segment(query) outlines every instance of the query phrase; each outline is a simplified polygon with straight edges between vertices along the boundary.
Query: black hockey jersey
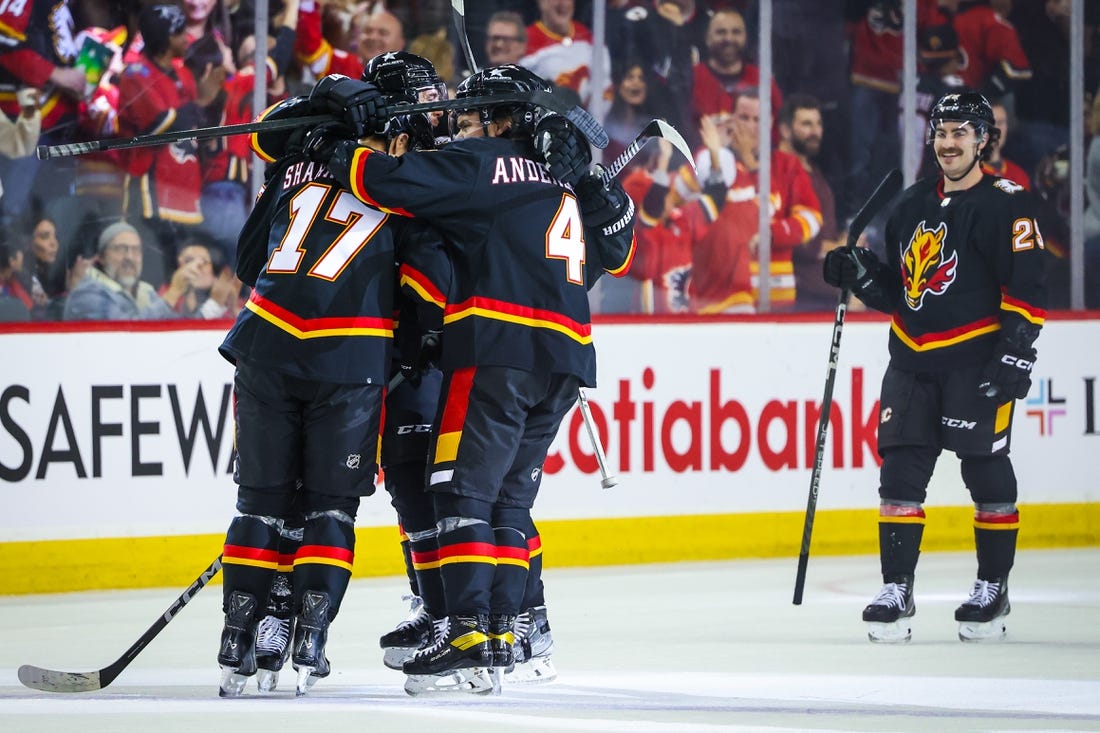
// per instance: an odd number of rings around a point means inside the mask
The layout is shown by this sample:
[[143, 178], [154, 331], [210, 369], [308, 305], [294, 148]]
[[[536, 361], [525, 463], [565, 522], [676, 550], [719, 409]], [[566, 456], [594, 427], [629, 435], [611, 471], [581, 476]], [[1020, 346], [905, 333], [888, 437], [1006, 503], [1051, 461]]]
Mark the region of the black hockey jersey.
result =
[[393, 311], [396, 277], [395, 242], [410, 223], [365, 204], [339, 185], [324, 165], [294, 155], [278, 162], [244, 227], [238, 248], [238, 276], [254, 290], [221, 346], [221, 353], [234, 364], [239, 359], [303, 379], [350, 384], [385, 383], [389, 371], [394, 327]]
[[[455, 142], [438, 151], [411, 152], [396, 158], [358, 147], [350, 157], [337, 155], [332, 164], [336, 174], [362, 201], [388, 211], [426, 219], [444, 234], [453, 268], [451, 291], [422, 282], [421, 289], [435, 298], [445, 298], [442, 367], [447, 370], [470, 366], [504, 366], [538, 372], [574, 374], [587, 385], [595, 385], [595, 359], [586, 286], [586, 238], [599, 235], [583, 226], [577, 201], [569, 187], [549, 177], [543, 165], [534, 160], [530, 143], [502, 138], [477, 138]], [[622, 247], [601, 247], [603, 269], [615, 273], [626, 270], [633, 255], [633, 227], [628, 227], [615, 235]], [[337, 169], [339, 159], [344, 160], [348, 170]]]
[[985, 363], [992, 355], [998, 338], [1006, 338], [1025, 347], [1030, 346], [1045, 319], [1046, 293], [1043, 269], [1047, 255], [1032, 197], [1015, 182], [987, 175], [966, 191], [943, 192], [942, 177], [922, 179], [904, 192], [885, 229], [886, 263], [876, 288], [856, 294], [870, 306], [892, 315], [889, 350], [893, 364], [908, 370], [938, 371]]

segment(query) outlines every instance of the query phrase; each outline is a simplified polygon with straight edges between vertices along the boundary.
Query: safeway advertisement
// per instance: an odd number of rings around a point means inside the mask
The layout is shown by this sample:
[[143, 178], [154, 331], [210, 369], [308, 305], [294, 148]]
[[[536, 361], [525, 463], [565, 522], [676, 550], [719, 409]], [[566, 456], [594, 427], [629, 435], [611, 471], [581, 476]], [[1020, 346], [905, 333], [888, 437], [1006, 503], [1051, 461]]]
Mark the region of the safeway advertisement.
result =
[[[0, 378], [0, 541], [85, 537], [116, 537], [222, 532], [234, 510], [231, 366], [215, 352], [223, 333], [217, 330], [4, 334], [5, 367]], [[806, 504], [832, 340], [831, 320], [781, 323], [758, 321], [610, 324], [595, 327], [600, 383], [587, 394], [617, 487], [603, 490], [589, 437], [578, 409], [567, 417], [548, 457], [535, 515], [544, 519], [801, 510]], [[1100, 320], [1049, 321], [1039, 341], [1039, 357], [1029, 398], [1017, 402], [1011, 448], [1022, 497], [1034, 503], [1100, 500], [1100, 394]], [[880, 379], [886, 364], [886, 322], [849, 322], [842, 333], [819, 495], [819, 508], [867, 508], [877, 503], [878, 461], [875, 446]], [[929, 504], [968, 504], [954, 455], [944, 454], [929, 487]], [[383, 487], [360, 508], [359, 525], [392, 525], [394, 516]]]

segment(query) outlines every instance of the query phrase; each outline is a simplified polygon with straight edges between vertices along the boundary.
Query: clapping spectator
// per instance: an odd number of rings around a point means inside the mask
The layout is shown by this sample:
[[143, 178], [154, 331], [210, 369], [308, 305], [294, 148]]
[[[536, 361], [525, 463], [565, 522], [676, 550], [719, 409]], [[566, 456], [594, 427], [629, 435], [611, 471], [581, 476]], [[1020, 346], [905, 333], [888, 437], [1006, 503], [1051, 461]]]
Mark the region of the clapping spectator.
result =
[[[181, 317], [195, 319], [234, 319], [241, 309], [239, 297], [241, 284], [229, 266], [223, 266], [219, 274], [215, 275], [215, 269], [209, 247], [197, 241], [190, 241], [180, 248], [177, 271], [180, 281], [184, 282], [185, 289], [173, 308]], [[162, 298], [169, 296], [169, 291], [176, 284], [177, 276], [173, 276], [173, 282], [162, 287], [159, 292]]]
[[190, 282], [198, 277], [199, 267], [195, 262], [180, 268], [173, 274], [169, 287], [159, 296], [153, 285], [140, 279], [143, 261], [143, 246], [141, 237], [134, 227], [124, 222], [117, 222], [105, 228], [98, 238], [98, 252], [92, 266], [68, 296], [64, 311], [64, 320], [145, 320], [179, 318], [174, 308], [189, 288]]

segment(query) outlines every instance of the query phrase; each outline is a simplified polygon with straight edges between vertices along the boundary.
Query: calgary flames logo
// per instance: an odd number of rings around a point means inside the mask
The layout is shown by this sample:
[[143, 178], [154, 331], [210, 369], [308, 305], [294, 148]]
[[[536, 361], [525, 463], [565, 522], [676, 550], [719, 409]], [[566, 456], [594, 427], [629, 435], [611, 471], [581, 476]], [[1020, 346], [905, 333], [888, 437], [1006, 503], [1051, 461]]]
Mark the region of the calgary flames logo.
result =
[[944, 241], [947, 231], [946, 224], [941, 222], [937, 229], [927, 229], [923, 220], [918, 225], [909, 244], [902, 253], [902, 273], [904, 281], [906, 303], [914, 311], [921, 309], [926, 294], [938, 295], [943, 294], [956, 279], [957, 269], [957, 252], [953, 252], [949, 258], [944, 258]]

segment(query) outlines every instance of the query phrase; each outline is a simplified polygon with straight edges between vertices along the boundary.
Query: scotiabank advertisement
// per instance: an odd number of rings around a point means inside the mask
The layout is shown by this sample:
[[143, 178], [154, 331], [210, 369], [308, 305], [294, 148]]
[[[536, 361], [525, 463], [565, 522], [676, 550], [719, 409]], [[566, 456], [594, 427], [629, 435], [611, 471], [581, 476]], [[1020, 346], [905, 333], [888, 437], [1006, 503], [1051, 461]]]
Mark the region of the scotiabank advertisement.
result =
[[[598, 322], [594, 329], [599, 361], [599, 387], [587, 390], [593, 421], [606, 450], [606, 469], [619, 483], [605, 490], [580, 410], [568, 415], [549, 454], [535, 516], [541, 519], [631, 517], [804, 510], [832, 344], [832, 318], [810, 320], [763, 320]], [[2, 334], [5, 364], [0, 381], [0, 541], [221, 533], [234, 512], [232, 393], [232, 367], [216, 353], [223, 329], [165, 330], [152, 326], [134, 330]], [[1100, 320], [1051, 317], [1038, 342], [1039, 356], [1029, 397], [1017, 402], [1011, 448], [1022, 497], [1032, 504], [1100, 501]], [[831, 417], [820, 482], [819, 509], [872, 507], [877, 503], [878, 461], [875, 446], [880, 379], [887, 362], [887, 322], [856, 317], [845, 324], [838, 353]], [[942, 455], [929, 489], [929, 505], [968, 505], [954, 455]], [[384, 490], [363, 501], [358, 525], [391, 527], [395, 519]], [[968, 429], [946, 415], [943, 429]]]

